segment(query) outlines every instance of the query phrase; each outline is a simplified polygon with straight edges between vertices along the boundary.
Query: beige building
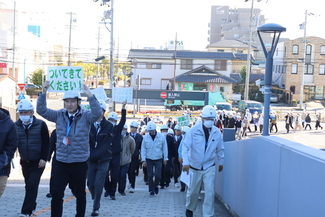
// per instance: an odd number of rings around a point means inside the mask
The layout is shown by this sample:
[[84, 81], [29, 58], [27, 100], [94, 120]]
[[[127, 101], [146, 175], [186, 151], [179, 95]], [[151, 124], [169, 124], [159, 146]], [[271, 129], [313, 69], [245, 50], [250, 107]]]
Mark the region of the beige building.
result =
[[[301, 92], [300, 90], [302, 83], [302, 73], [304, 73], [303, 79], [304, 95], [304, 100], [313, 100], [317, 99], [320, 100], [325, 99], [324, 89], [325, 83], [325, 39], [311, 36], [307, 38], [306, 48], [304, 50], [304, 45], [303, 38], [299, 38], [292, 40], [290, 40], [280, 43], [277, 49], [281, 55], [277, 55], [275, 58], [273, 70], [273, 79], [281, 73], [282, 73], [282, 86], [292, 94], [292, 99], [299, 100]], [[282, 63], [279, 61], [282, 55], [283, 61]], [[304, 65], [304, 59], [306, 64]]]

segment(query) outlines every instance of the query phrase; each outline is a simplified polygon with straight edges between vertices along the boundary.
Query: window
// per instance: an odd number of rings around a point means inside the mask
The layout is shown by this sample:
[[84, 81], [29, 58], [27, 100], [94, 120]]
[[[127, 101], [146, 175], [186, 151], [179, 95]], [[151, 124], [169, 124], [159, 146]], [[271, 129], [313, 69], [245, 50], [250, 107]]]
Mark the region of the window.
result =
[[314, 68], [314, 66], [312, 65], [306, 65], [305, 72], [305, 74], [313, 74]]
[[136, 68], [140, 68], [145, 69], [146, 67], [146, 63], [137, 63], [136, 66]]
[[297, 74], [298, 69], [298, 65], [296, 64], [292, 64], [292, 67], [291, 74]]
[[140, 84], [143, 85], [151, 85], [151, 78], [141, 78], [141, 80]]
[[181, 62], [181, 69], [192, 69], [193, 65], [193, 60], [191, 59], [182, 59]]
[[293, 86], [290, 86], [290, 93], [291, 91], [294, 95], [295, 91], [295, 86], [291, 85]]
[[161, 69], [161, 63], [147, 63], [146, 68], [149, 69]]
[[282, 73], [286, 73], [286, 65], [283, 65], [282, 68]]
[[224, 87], [221, 86], [220, 88], [220, 92], [224, 92]]
[[292, 49], [292, 53], [293, 55], [297, 55], [299, 52], [299, 46], [297, 45], [293, 45]]
[[227, 69], [227, 60], [215, 60], [215, 70], [217, 70], [226, 71]]
[[325, 46], [323, 46], [325, 45], [321, 46], [321, 50], [320, 53], [321, 55], [325, 55]]
[[217, 52], [225, 52], [225, 50], [223, 49], [217, 49]]
[[319, 74], [321, 75], [325, 75], [325, 65], [320, 65], [320, 69]]
[[306, 48], [306, 53], [305, 62], [306, 64], [310, 64], [311, 63], [311, 59], [312, 47], [311, 45], [307, 45]]

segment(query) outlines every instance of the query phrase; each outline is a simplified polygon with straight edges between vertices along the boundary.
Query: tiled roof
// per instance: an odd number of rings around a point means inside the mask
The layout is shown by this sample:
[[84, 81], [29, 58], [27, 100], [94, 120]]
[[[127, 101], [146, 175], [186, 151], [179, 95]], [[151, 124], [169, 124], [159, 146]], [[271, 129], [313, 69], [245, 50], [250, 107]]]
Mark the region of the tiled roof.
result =
[[235, 80], [236, 80], [237, 83], [240, 83], [242, 79], [241, 76], [241, 74], [237, 73], [231, 73], [230, 76], [232, 78]]
[[[219, 41], [207, 46], [209, 48], [215, 48], [213, 47], [218, 48], [247, 48], [248, 50], [248, 43], [238, 40], [221, 40]], [[257, 47], [252, 45], [252, 48], [257, 48]]]
[[[197, 68], [185, 73], [178, 76], [176, 76], [176, 82], [183, 82], [204, 83], [238, 83], [236, 80], [230, 77], [222, 75], [215, 71], [203, 65]], [[173, 77], [170, 81], [174, 81]]]
[[128, 58], [130, 59], [134, 58], [153, 59], [173, 59], [174, 55], [175, 52], [172, 50], [165, 50], [147, 49], [132, 49], [129, 51], [129, 55]]
[[264, 76], [264, 74], [256, 73], [254, 74], [253, 72], [251, 75], [250, 73], [250, 77], [249, 82], [251, 82], [249, 83], [254, 82], [259, 79], [264, 79], [265, 74]]
[[176, 54], [176, 58], [180, 58], [197, 59], [210, 59], [229, 60], [246, 60], [247, 58], [247, 54], [237, 54], [229, 52], [212, 52], [194, 51], [177, 51]]

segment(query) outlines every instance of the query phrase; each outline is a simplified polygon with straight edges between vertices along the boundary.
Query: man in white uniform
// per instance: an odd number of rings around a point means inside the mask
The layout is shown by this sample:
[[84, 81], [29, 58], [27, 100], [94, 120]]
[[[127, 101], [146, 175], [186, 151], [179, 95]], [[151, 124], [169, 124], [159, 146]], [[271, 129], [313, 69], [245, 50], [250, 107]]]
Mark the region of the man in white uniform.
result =
[[203, 204], [203, 217], [209, 217], [214, 216], [214, 196], [215, 165], [215, 159], [217, 155], [219, 165], [218, 170], [220, 173], [223, 169], [224, 150], [222, 134], [219, 129], [214, 125], [214, 121], [216, 118], [216, 110], [211, 106], [208, 105], [203, 108], [201, 116], [202, 120], [202, 123], [197, 124], [189, 130], [183, 144], [182, 150], [183, 164], [182, 170], [190, 174], [190, 180], [186, 197], [186, 217], [193, 217], [193, 212], [196, 208], [201, 185], [203, 181], [205, 192], [205, 196]]

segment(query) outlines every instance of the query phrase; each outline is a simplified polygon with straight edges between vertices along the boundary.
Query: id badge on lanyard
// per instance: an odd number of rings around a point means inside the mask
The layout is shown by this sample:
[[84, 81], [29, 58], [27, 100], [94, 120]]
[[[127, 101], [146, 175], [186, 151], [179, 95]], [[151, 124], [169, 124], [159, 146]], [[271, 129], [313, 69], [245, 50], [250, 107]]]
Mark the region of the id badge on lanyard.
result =
[[68, 145], [70, 145], [70, 140], [68, 136], [70, 132], [71, 128], [71, 124], [70, 126], [68, 123], [66, 131], [66, 135], [63, 139], [63, 144]]

